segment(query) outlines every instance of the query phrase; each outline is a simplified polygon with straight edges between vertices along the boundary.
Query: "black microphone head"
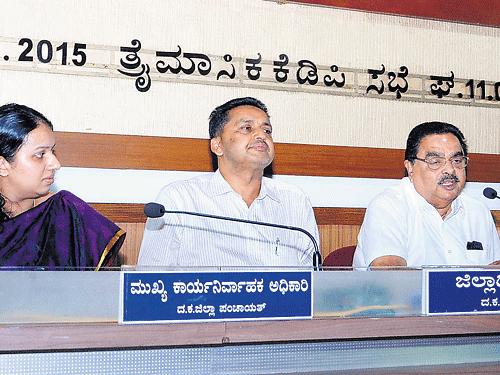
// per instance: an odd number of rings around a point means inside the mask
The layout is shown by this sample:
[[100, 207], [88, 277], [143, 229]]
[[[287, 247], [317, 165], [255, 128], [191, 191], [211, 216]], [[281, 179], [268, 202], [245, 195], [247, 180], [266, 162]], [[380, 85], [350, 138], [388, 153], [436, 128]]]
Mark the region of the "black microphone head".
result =
[[147, 217], [152, 218], [158, 218], [163, 216], [165, 212], [165, 210], [164, 206], [158, 203], [152, 202], [148, 203], [144, 206], [144, 213]]
[[497, 198], [497, 191], [494, 189], [490, 187], [486, 187], [483, 191], [483, 195], [488, 198], [491, 199]]

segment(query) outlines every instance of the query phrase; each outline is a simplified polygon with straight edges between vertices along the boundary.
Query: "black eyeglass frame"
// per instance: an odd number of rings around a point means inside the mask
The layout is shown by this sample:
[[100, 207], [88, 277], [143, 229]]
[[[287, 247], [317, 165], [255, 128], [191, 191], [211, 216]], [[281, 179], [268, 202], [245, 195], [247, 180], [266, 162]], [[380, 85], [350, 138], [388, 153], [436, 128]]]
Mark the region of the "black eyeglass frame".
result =
[[[429, 169], [434, 170], [436, 170], [442, 168], [446, 165], [446, 161], [449, 161], [452, 165], [453, 167], [458, 169], [462, 169], [466, 168], [470, 159], [470, 157], [466, 156], [456, 156], [449, 159], [447, 159], [443, 157], [432, 156], [433, 160], [434, 159], [444, 160], [444, 163], [440, 162], [438, 166], [434, 167], [429, 160], [416, 157], [409, 159], [412, 160], [418, 160], [426, 163]], [[456, 165], [453, 163], [453, 159], [458, 159], [458, 157], [462, 159], [461, 163], [466, 163], [462, 166], [463, 165]]]

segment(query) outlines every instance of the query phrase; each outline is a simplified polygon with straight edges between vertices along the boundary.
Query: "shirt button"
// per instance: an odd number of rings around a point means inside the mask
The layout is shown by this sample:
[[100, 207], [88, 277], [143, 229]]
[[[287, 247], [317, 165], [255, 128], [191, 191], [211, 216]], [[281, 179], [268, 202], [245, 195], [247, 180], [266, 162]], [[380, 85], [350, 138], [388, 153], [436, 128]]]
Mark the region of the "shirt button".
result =
[[450, 255], [452, 251], [450, 250], [448, 250], [448, 252]]

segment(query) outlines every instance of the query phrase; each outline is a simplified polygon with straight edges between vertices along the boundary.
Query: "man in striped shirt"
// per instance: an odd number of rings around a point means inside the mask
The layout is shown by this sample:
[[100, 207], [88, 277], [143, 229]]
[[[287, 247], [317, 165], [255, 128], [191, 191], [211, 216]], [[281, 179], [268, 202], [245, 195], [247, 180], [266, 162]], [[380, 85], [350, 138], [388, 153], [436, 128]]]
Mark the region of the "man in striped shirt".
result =
[[[272, 163], [274, 156], [274, 146], [272, 136], [272, 127], [266, 106], [257, 99], [248, 97], [234, 99], [216, 108], [209, 117], [210, 149], [217, 158], [218, 169], [213, 173], [208, 173], [192, 179], [175, 182], [163, 188], [156, 199], [167, 210], [186, 211], [303, 228], [319, 242], [319, 234], [310, 200], [298, 187], [264, 177], [264, 169]], [[188, 215], [167, 213], [161, 217], [147, 221], [138, 261], [138, 265], [180, 266], [313, 266], [314, 243], [301, 231]]]

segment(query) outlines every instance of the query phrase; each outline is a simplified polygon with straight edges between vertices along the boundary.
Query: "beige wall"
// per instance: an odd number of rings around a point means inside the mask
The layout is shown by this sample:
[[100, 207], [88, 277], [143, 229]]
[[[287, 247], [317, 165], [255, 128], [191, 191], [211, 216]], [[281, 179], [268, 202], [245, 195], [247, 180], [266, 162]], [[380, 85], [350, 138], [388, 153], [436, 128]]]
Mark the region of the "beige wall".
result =
[[[52, 120], [57, 130], [206, 138], [207, 118], [213, 107], [233, 97], [247, 95], [258, 97], [268, 105], [275, 128], [275, 140], [281, 142], [403, 148], [409, 130], [421, 121], [438, 120], [453, 122], [465, 132], [472, 152], [499, 153], [499, 102], [445, 101], [423, 101], [420, 95], [426, 76], [455, 74], [457, 88], [465, 92], [464, 83], [470, 79], [487, 81], [490, 85], [500, 80], [499, 29], [495, 28], [373, 14], [353, 11], [258, 0], [186, 0], [96, 1], [54, 0], [48, 1], [0, 0], [0, 103], [16, 101], [38, 108]], [[213, 73], [206, 77], [152, 73], [152, 86], [146, 93], [135, 90], [134, 80], [117, 72], [124, 54], [119, 52], [120, 46], [130, 46], [133, 38], [141, 41], [143, 62], [155, 67], [155, 51], [176, 51], [179, 44], [184, 52], [210, 54], [215, 68], [223, 55], [231, 54], [238, 70], [236, 81], [216, 80]], [[293, 72], [299, 59], [307, 59], [326, 68], [333, 64], [352, 70], [359, 86], [341, 91], [292, 83], [285, 85], [271, 81], [250, 82], [245, 76], [244, 59], [256, 57], [258, 52], [263, 56], [265, 76], [272, 77], [272, 63], [282, 53], [288, 54]], [[86, 43], [89, 60], [85, 67], [63, 66], [56, 61], [50, 64], [16, 62], [22, 48], [18, 43], [20, 38], [30, 38], [36, 43], [42, 39], [49, 40], [55, 47], [63, 43]], [[413, 95], [403, 95], [404, 101], [387, 94], [382, 98], [364, 95], [367, 78], [366, 69], [378, 69], [383, 64], [396, 73], [401, 65], [407, 66], [417, 87]]]

